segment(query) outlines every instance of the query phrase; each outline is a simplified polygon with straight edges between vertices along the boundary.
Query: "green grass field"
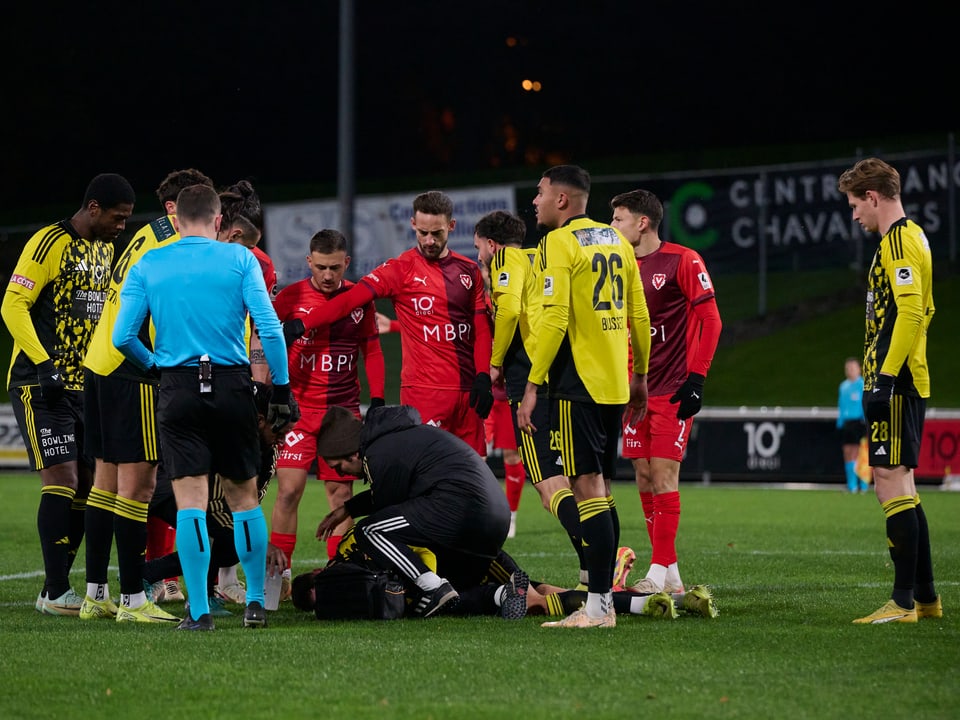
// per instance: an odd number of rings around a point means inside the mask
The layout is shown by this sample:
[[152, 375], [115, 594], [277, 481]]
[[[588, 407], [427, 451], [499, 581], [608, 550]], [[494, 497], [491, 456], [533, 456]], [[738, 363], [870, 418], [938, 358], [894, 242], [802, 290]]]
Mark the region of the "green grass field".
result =
[[[264, 631], [244, 630], [239, 616], [218, 620], [214, 634], [181, 634], [166, 626], [131, 626], [38, 615], [33, 608], [42, 577], [35, 517], [39, 486], [33, 474], [2, 475], [5, 503], [0, 541], [0, 663], [5, 681], [3, 718], [164, 716], [170, 718], [228, 717], [421, 718], [615, 718], [653, 716], [676, 718], [841, 718], [889, 716], [894, 707], [916, 718], [955, 718], [960, 700], [960, 586], [959, 494], [927, 490], [923, 498], [932, 531], [936, 569], [946, 617], [911, 625], [855, 626], [849, 621], [876, 608], [888, 597], [892, 574], [883, 533], [883, 517], [874, 498], [824, 490], [793, 490], [685, 485], [678, 549], [685, 583], [711, 583], [721, 615], [713, 621], [684, 615], [672, 622], [621, 616], [615, 629], [590, 631], [542, 630], [539, 617], [509, 623], [496, 618], [439, 618], [423, 621], [321, 623], [284, 603]], [[539, 507], [535, 493], [527, 487], [521, 504], [518, 535], [505, 546], [534, 577], [567, 584], [576, 582], [576, 562], [558, 523]], [[312, 536], [325, 505], [320, 485], [312, 481], [303, 500], [295, 574], [321, 564], [322, 546]], [[645, 566], [648, 550], [639, 502], [629, 484], [615, 486], [624, 544], [633, 545]], [[71, 576], [75, 589], [83, 590], [83, 551]], [[276, 493], [272, 487], [266, 498], [267, 513]], [[110, 585], [118, 592], [114, 568]]]

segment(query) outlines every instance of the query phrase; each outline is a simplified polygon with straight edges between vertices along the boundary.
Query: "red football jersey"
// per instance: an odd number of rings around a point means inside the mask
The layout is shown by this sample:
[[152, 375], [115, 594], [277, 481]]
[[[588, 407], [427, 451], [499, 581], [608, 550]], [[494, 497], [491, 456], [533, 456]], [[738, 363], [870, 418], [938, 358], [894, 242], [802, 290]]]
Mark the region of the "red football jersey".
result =
[[447, 256], [438, 260], [426, 260], [417, 248], [413, 248], [384, 263], [359, 281], [378, 297], [391, 298], [400, 327], [402, 356], [401, 386], [466, 390], [470, 388], [478, 371], [488, 372], [492, 346], [483, 281], [476, 261], [451, 251]]
[[[369, 389], [372, 397], [384, 397], [384, 364], [376, 322], [375, 305], [371, 302], [353, 310], [344, 317], [328, 325], [308, 331], [289, 348], [289, 371], [291, 388], [299, 404], [306, 408], [319, 408], [334, 405], [341, 405], [356, 411], [359, 405], [360, 389], [358, 370], [359, 355], [363, 354]], [[344, 280], [340, 288], [328, 297], [313, 286], [309, 277], [283, 289], [276, 297], [274, 306], [281, 321], [297, 318], [304, 320], [351, 287], [354, 283]]]
[[269, 256], [258, 247], [254, 246], [252, 251], [259, 264], [265, 280], [266, 288], [272, 298], [276, 294], [277, 282], [277, 274], [273, 262]]
[[715, 295], [713, 284], [701, 256], [692, 249], [674, 243], [662, 242], [657, 250], [637, 260], [640, 270], [651, 326], [651, 343], [648, 378], [648, 392], [650, 396], [672, 394], [686, 379], [690, 371], [706, 375], [719, 339], [720, 321], [715, 309], [715, 302], [711, 302], [709, 322], [704, 322], [697, 306], [714, 299]]

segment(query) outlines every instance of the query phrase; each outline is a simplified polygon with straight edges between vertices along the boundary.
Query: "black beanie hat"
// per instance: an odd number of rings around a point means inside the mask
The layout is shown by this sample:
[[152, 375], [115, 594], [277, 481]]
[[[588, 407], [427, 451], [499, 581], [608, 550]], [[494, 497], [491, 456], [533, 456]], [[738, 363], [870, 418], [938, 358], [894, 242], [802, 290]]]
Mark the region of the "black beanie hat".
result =
[[350, 456], [359, 451], [360, 441], [361, 421], [347, 408], [340, 406], [331, 406], [324, 415], [320, 426], [317, 447], [317, 454], [323, 458], [342, 458]]

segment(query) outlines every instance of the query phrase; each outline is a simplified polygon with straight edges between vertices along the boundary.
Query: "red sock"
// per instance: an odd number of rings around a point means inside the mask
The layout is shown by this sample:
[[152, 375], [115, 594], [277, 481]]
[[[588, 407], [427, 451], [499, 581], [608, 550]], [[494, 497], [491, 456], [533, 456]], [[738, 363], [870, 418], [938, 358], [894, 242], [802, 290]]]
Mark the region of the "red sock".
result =
[[167, 535], [170, 527], [165, 521], [158, 517], [154, 516], [149, 516], [147, 520], [147, 537], [146, 554], [145, 559], [148, 561], [162, 557], [170, 552], [166, 549], [168, 542]]
[[283, 551], [287, 558], [287, 568], [291, 567], [293, 554], [296, 546], [297, 538], [296, 534], [290, 534], [271, 532], [269, 542]]
[[651, 544], [653, 544], [654, 528], [654, 494], [651, 492], [640, 492], [639, 494], [646, 523], [646, 527]]
[[332, 559], [336, 556], [339, 543], [342, 539], [342, 535], [331, 535], [327, 540], [327, 551], [328, 559]]
[[525, 480], [525, 472], [522, 462], [504, 465], [505, 481], [505, 492], [511, 512], [518, 509]]
[[680, 497], [678, 491], [654, 495], [653, 504], [655, 517], [653, 537], [653, 544], [652, 563], [662, 565], [666, 567], [677, 561], [676, 549], [675, 544], [679, 523], [680, 513]]

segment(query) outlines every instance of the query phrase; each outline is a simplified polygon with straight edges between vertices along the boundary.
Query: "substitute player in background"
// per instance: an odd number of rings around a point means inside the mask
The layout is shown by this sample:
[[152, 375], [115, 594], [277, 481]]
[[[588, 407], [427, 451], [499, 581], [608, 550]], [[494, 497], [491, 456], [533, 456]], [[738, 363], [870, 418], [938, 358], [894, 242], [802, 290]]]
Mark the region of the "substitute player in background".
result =
[[[141, 622], [168, 622], [180, 620], [157, 607], [143, 591], [142, 576], [148, 537], [148, 508], [155, 489], [159, 449], [156, 424], [156, 408], [159, 379], [130, 362], [113, 345], [112, 334], [120, 306], [120, 293], [129, 270], [150, 250], [175, 243], [181, 238], [174, 226], [177, 196], [182, 189], [199, 183], [213, 188], [213, 182], [197, 169], [171, 171], [155, 191], [166, 213], [136, 232], [113, 267], [102, 314], [85, 357], [85, 401], [86, 451], [96, 462], [94, 486], [89, 496], [86, 525], [87, 591], [79, 617], [84, 620], [102, 618]], [[116, 540], [120, 585], [120, 612], [111, 598], [107, 584], [108, 567], [114, 535]], [[162, 553], [169, 525], [162, 523], [155, 526]], [[139, 329], [142, 342], [151, 346], [149, 320]], [[171, 578], [169, 600], [177, 599], [179, 585]]]
[[[569, 480], [563, 471], [559, 452], [551, 442], [549, 417], [550, 404], [547, 398], [547, 383], [540, 385], [540, 398], [533, 421], [538, 430], [532, 435], [520, 431], [516, 421], [516, 409], [523, 396], [530, 367], [530, 357], [541, 310], [539, 295], [540, 288], [535, 279], [534, 260], [537, 248], [521, 249], [527, 227], [520, 218], [504, 211], [494, 211], [480, 218], [475, 229], [475, 244], [480, 264], [490, 268], [490, 291], [494, 309], [494, 342], [491, 360], [491, 374], [497, 386], [503, 385], [510, 401], [510, 419], [522, 460], [544, 508], [556, 516], [570, 538], [578, 557], [581, 583], [587, 583], [587, 572], [582, 549], [579, 515]], [[508, 502], [511, 488], [508, 483]]]
[[[292, 391], [301, 408], [301, 417], [294, 428], [286, 434], [277, 467], [278, 492], [271, 520], [271, 543], [286, 555], [283, 559], [271, 551], [271, 562], [285, 573], [284, 594], [288, 593], [291, 563], [297, 540], [298, 508], [305, 488], [308, 470], [317, 459], [317, 442], [324, 413], [332, 405], [344, 406], [360, 418], [359, 364], [362, 357], [372, 407], [384, 405], [385, 366], [379, 336], [374, 303], [370, 301], [332, 324], [306, 332], [289, 348], [289, 371]], [[336, 230], [323, 229], [311, 238], [306, 258], [310, 276], [283, 289], [275, 298], [274, 307], [281, 322], [296, 318], [306, 320], [355, 286], [343, 277], [350, 262], [345, 235]], [[352, 497], [353, 476], [342, 477], [320, 460], [318, 464], [318, 478], [323, 481], [330, 509], [339, 507]], [[327, 557], [333, 557], [341, 537], [349, 526], [336, 527], [327, 543]]]
[[449, 250], [448, 239], [455, 226], [452, 200], [440, 191], [428, 191], [414, 198], [411, 226], [416, 235], [417, 246], [384, 263], [360, 280], [354, 288], [333, 300], [324, 310], [284, 322], [284, 331], [288, 344], [308, 330], [327, 325], [378, 298], [391, 298], [400, 329], [402, 358], [400, 403], [416, 407], [425, 422], [442, 428], [460, 437], [484, 457], [487, 452], [483, 420], [490, 412], [493, 403], [489, 365], [492, 340], [482, 278], [476, 261]]
[[2, 317], [14, 341], [7, 381], [12, 405], [33, 470], [39, 472], [42, 486], [37, 521], [45, 573], [44, 585], [34, 606], [40, 613], [78, 616], [83, 600], [70, 586], [68, 573], [84, 533], [86, 499], [91, 485], [92, 460], [84, 456], [83, 360], [105, 302], [115, 242], [133, 211], [135, 194], [127, 179], [113, 173], [98, 175], [88, 184], [81, 207], [72, 217], [42, 228], [28, 240], [10, 278], [2, 303]]
[[655, 194], [639, 188], [616, 196], [609, 202], [614, 215], [610, 224], [619, 230], [633, 246], [650, 318], [651, 338], [649, 368], [647, 379], [648, 396], [647, 413], [640, 423], [624, 422], [622, 455], [632, 460], [652, 549], [651, 563], [645, 577], [631, 588], [641, 593], [684, 592], [677, 563], [676, 540], [680, 516], [679, 471], [695, 415], [701, 409], [704, 381], [716, 350], [722, 326], [711, 279], [701, 256], [690, 248], [660, 240], [658, 230], [663, 218], [663, 206]]
[[[622, 417], [625, 410], [632, 423], [641, 420], [646, 410], [647, 392], [646, 376], [650, 342], [650, 327], [640, 277], [631, 246], [615, 228], [592, 220], [585, 214], [590, 190], [590, 175], [578, 166], [563, 165], [550, 168], [542, 175], [534, 202], [538, 223], [550, 230], [540, 243], [537, 255], [542, 310], [527, 383], [516, 420], [527, 433], [536, 432], [532, 417], [538, 402], [538, 386], [549, 377], [551, 431], [559, 445], [565, 474], [569, 477], [579, 510], [584, 555], [588, 572], [588, 594], [585, 606], [557, 623], [544, 623], [548, 627], [579, 628], [616, 626], [616, 617], [612, 602], [612, 576], [620, 529], [609, 485], [614, 475]], [[632, 344], [634, 372], [628, 383], [622, 372], [628, 357], [628, 334]]]
[[918, 463], [930, 380], [926, 357], [927, 331], [935, 310], [932, 292], [932, 261], [929, 243], [922, 229], [905, 215], [901, 199], [900, 174], [883, 160], [867, 157], [839, 176], [838, 188], [847, 198], [853, 217], [866, 231], [882, 235], [867, 278], [867, 308], [864, 359], [864, 405], [869, 451], [877, 497], [886, 517], [887, 543], [895, 571], [891, 600], [871, 614], [852, 621], [859, 624], [914, 623], [920, 618], [942, 618], [942, 601], [935, 591], [928, 524], [915, 483], [914, 470]]

